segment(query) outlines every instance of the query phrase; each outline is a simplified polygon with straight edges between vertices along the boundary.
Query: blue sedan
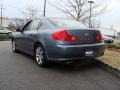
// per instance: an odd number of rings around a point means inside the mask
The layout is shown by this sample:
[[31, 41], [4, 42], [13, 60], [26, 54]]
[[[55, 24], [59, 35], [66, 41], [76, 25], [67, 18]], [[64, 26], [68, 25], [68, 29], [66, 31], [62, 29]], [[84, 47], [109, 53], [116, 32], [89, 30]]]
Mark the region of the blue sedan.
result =
[[21, 30], [19, 29], [16, 31], [20, 31], [13, 35], [12, 40], [12, 48], [13, 52], [21, 51], [31, 55], [34, 56], [36, 61], [39, 66], [45, 66], [48, 62], [49, 61], [67, 61], [65, 62], [77, 61], [83, 59], [91, 59], [102, 56], [104, 55], [105, 47], [104, 41], [102, 35], [100, 31], [96, 30], [92, 30], [88, 28], [79, 22], [76, 21], [71, 19], [67, 19], [49, 18], [42, 18], [34, 20], [28, 22]]

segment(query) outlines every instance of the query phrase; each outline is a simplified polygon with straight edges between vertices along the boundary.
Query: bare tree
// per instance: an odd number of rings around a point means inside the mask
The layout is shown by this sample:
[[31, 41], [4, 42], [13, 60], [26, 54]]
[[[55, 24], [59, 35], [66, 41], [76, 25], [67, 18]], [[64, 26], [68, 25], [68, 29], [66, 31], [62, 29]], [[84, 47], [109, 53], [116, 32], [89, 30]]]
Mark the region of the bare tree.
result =
[[[88, 0], [59, 0], [59, 2], [55, 2], [51, 3], [49, 1], [50, 5], [51, 5], [58, 9], [67, 15], [78, 21], [79, 21], [87, 25], [88, 25], [89, 19], [90, 5], [89, 7]], [[91, 17], [95, 17], [101, 14], [105, 11], [106, 6], [102, 4], [93, 4], [91, 10], [92, 8], [92, 13]]]
[[10, 21], [8, 27], [11, 31], [12, 30], [21, 29], [25, 23], [25, 20], [16, 18], [14, 19], [10, 19]]
[[25, 11], [22, 12], [26, 20], [27, 21], [37, 18], [38, 18], [39, 14], [39, 10], [37, 8], [31, 7], [27, 7]]
[[101, 28], [101, 22], [97, 20], [94, 18], [93, 19], [91, 22], [91, 28], [97, 29]]

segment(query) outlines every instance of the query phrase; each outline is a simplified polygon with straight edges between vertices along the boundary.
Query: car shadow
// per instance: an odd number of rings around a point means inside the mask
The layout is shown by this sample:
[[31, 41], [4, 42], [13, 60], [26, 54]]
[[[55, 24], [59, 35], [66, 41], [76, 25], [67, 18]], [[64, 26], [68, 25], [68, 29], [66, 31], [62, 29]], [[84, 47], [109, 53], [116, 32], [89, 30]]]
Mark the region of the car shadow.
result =
[[96, 62], [95, 61], [94, 59], [92, 63], [92, 61], [88, 62], [84, 61], [86, 62], [81, 61], [83, 62], [78, 61], [80, 62], [69, 63], [69, 64], [64, 63], [60, 63], [52, 62], [49, 67], [50, 68], [45, 68], [47, 69], [55, 71], [64, 72], [70, 73], [68, 72], [72, 73], [70, 72], [76, 72], [80, 71], [83, 72], [91, 69], [95, 69], [97, 66]]
[[90, 60], [80, 60], [76, 62], [70, 63], [66, 63], [62, 62], [64, 63], [58, 62], [52, 62], [54, 61], [49, 62], [48, 66], [46, 67], [39, 67], [36, 62], [34, 58], [34, 57], [31, 56], [25, 53], [21, 52], [18, 53], [25, 57], [29, 59], [30, 61], [36, 65], [36, 67], [43, 68], [41, 69], [52, 71], [61, 72], [65, 73], [76, 72], [80, 71], [83, 72], [89, 70], [95, 69], [97, 66], [97, 60], [96, 59]]

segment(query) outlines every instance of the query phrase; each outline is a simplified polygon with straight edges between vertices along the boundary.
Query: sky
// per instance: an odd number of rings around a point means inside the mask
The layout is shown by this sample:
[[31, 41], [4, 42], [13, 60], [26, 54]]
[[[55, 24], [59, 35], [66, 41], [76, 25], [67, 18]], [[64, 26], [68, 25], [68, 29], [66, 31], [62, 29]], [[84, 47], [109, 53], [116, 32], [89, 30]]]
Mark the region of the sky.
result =
[[[43, 10], [43, 8], [44, 0], [0, 0], [0, 3], [2, 3], [4, 8], [3, 15], [6, 17], [12, 18], [17, 17], [21, 17], [19, 18], [23, 17], [22, 11], [24, 11], [27, 7], [31, 7], [31, 6], [35, 8], [38, 8], [41, 14], [42, 14]], [[113, 25], [113, 26], [116, 30], [120, 31], [120, 0], [93, 0], [96, 2], [94, 3], [99, 2], [105, 4], [107, 7], [107, 9], [105, 13], [95, 18], [101, 23], [101, 25], [102, 27], [109, 28]], [[66, 15], [57, 9], [52, 6], [48, 4], [48, 2], [53, 2], [57, 0], [47, 0], [47, 4], [46, 16], [49, 17], [65, 17]]]

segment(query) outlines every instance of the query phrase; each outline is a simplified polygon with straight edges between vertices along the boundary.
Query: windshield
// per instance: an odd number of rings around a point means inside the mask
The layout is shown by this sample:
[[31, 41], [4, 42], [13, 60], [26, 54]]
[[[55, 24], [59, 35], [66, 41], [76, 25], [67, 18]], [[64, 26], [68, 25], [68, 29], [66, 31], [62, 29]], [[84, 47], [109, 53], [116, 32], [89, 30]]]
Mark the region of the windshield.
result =
[[55, 26], [68, 28], [73, 29], [87, 29], [87, 27], [79, 22], [74, 20], [64, 19], [49, 19], [50, 22], [55, 25]]

